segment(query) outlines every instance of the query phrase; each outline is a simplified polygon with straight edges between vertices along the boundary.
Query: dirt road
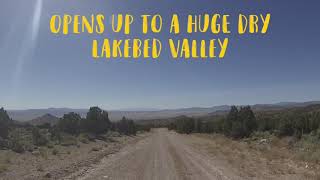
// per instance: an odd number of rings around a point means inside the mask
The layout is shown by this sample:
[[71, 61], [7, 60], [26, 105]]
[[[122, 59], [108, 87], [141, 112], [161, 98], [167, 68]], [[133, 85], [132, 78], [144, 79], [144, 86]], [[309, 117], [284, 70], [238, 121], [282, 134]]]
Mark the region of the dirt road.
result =
[[164, 180], [193, 179], [205, 180], [224, 179], [242, 179], [241, 177], [237, 176], [231, 171], [224, 167], [223, 164], [218, 164], [205, 153], [198, 150], [189, 144], [185, 142], [186, 138], [173, 132], [170, 132], [165, 129], [156, 129], [150, 137], [144, 139], [133, 146], [127, 147], [115, 154], [104, 159], [98, 164], [89, 169], [84, 172], [79, 172], [70, 176], [65, 179], [81, 179], [85, 180], [90, 179], [110, 179], [123, 180], [127, 179], [134, 180]]

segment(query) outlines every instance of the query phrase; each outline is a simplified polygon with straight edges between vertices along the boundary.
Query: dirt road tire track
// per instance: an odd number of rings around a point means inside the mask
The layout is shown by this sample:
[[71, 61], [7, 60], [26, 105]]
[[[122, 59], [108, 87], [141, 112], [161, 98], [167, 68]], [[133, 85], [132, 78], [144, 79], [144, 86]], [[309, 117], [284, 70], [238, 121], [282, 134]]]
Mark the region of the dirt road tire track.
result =
[[102, 159], [100, 163], [96, 165], [84, 173], [78, 173], [80, 176], [70, 176], [64, 179], [99, 180], [107, 179], [118, 180], [187, 180], [192, 179], [211, 180], [218, 179], [216, 180], [235, 179], [240, 180], [241, 178], [229, 172], [227, 168], [222, 167], [217, 164], [208, 156], [198, 151], [185, 143], [184, 142], [185, 138], [173, 132], [170, 132], [165, 129], [156, 129], [150, 137], [144, 139], [132, 146], [125, 147], [119, 152], [111, 156]]

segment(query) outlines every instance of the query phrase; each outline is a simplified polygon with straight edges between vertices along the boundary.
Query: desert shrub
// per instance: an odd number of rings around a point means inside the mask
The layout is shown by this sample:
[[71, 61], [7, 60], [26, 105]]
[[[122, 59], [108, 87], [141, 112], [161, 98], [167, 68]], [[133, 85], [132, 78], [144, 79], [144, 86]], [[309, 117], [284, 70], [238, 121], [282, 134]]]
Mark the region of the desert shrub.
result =
[[115, 123], [116, 130], [120, 133], [122, 134], [129, 135], [136, 135], [137, 129], [137, 128], [133, 120], [129, 120], [124, 117], [119, 122]]
[[190, 133], [194, 132], [203, 133], [221, 133], [234, 138], [241, 138], [248, 137], [256, 131], [268, 132], [276, 136], [295, 136], [295, 138], [299, 139], [308, 134], [318, 134], [318, 141], [320, 142], [320, 118], [320, 105], [311, 105], [304, 107], [283, 109], [281, 110], [270, 110], [253, 112], [249, 106], [237, 108], [236, 106], [232, 106], [228, 114], [226, 115], [219, 115], [207, 117], [202, 117], [199, 119], [193, 119], [185, 116], [177, 117], [173, 123], [170, 119], [166, 126], [169, 130], [175, 130], [180, 133]]
[[279, 119], [275, 117], [270, 116], [266, 116], [260, 115], [257, 117], [258, 129], [260, 131], [273, 131], [277, 129], [277, 125], [279, 121]]
[[151, 132], [150, 131], [152, 127], [150, 124], [136, 124], [136, 127], [137, 131], [147, 132]]
[[15, 152], [18, 153], [23, 153], [25, 151], [24, 146], [20, 139], [16, 138], [12, 138], [14, 139], [11, 139], [10, 144], [10, 149]]
[[239, 111], [235, 110], [236, 108], [234, 105], [229, 114], [227, 118], [227, 121], [231, 123], [231, 132], [230, 130], [226, 130], [230, 132], [230, 134], [229, 135], [234, 138], [241, 138], [250, 136], [250, 134], [256, 130], [258, 126], [255, 116], [253, 112], [250, 107], [250, 106], [241, 107]]
[[319, 129], [312, 131], [312, 133], [311, 134], [315, 136], [320, 140], [320, 127]]
[[251, 136], [253, 138], [264, 139], [268, 139], [272, 137], [272, 134], [268, 131], [256, 131], [252, 133]]
[[26, 150], [25, 149], [24, 145], [25, 143], [23, 139], [23, 136], [20, 130], [13, 130], [10, 134], [8, 145], [11, 150], [17, 153], [22, 153]]
[[49, 123], [43, 123], [45, 124], [37, 125], [38, 128], [43, 129], [50, 129], [51, 128], [51, 124]]
[[319, 137], [315, 134], [309, 134], [307, 135], [302, 135], [301, 139], [295, 144], [296, 149], [298, 152], [299, 158], [300, 158], [305, 161], [308, 161], [318, 163], [320, 162], [320, 150], [319, 152], [320, 144]]
[[49, 130], [50, 136], [50, 140], [58, 144], [60, 144], [62, 138], [61, 136], [63, 135], [60, 135], [64, 133], [60, 131], [57, 125], [55, 125], [50, 129]]
[[193, 132], [194, 130], [194, 119], [186, 116], [181, 116], [176, 119], [176, 129], [178, 133], [182, 133], [189, 134]]
[[89, 142], [89, 138], [90, 138], [88, 134], [82, 133], [78, 136], [78, 140], [83, 143], [86, 144], [90, 143]]
[[[236, 128], [237, 127], [233, 127], [233, 123], [237, 122], [239, 120], [238, 115], [239, 112], [236, 106], [232, 106], [230, 110], [224, 123], [224, 132], [226, 135], [230, 135], [233, 128], [234, 129], [238, 129]], [[236, 126], [238, 124], [234, 125]]]
[[54, 148], [54, 144], [51, 143], [53, 142], [48, 142], [47, 144], [47, 148], [51, 149]]
[[279, 135], [282, 136], [290, 136], [294, 134], [294, 128], [292, 120], [287, 117], [283, 118], [279, 121]]
[[39, 151], [42, 158], [47, 159], [48, 159], [48, 151], [45, 147], [41, 147], [40, 149], [39, 147]]
[[2, 138], [1, 136], [0, 138], [0, 149], [6, 149], [8, 146], [8, 141], [7, 140]]
[[53, 156], [54, 155], [58, 155], [59, 152], [55, 147], [52, 151]]
[[310, 131], [315, 131], [320, 128], [320, 112], [312, 112], [310, 113], [309, 113], [306, 115], [309, 121], [309, 127]]
[[100, 151], [102, 149], [99, 147], [93, 147], [92, 146], [91, 151]]
[[168, 129], [169, 130], [176, 130], [176, 124], [172, 122], [170, 124], [169, 122]]
[[209, 123], [210, 132], [211, 131], [213, 131], [215, 133], [225, 133], [226, 126], [225, 128], [226, 122], [226, 118], [224, 117], [219, 117], [217, 118], [216, 119], [216, 120]]
[[251, 133], [257, 130], [258, 126], [257, 121], [253, 112], [249, 106], [241, 107], [239, 111], [236, 106], [232, 106], [230, 111], [227, 116], [217, 116], [212, 119], [200, 120], [202, 119], [194, 119], [189, 117], [183, 116], [177, 117], [175, 122], [168, 125], [168, 129], [175, 129], [179, 133], [184, 133], [188, 134], [193, 132], [200, 133], [222, 133], [229, 136], [236, 138], [241, 138], [250, 136]]
[[243, 125], [240, 121], [236, 121], [232, 123], [232, 128], [230, 134], [231, 137], [236, 138], [240, 138], [245, 137], [246, 131], [245, 133], [245, 129]]
[[204, 121], [206, 122], [202, 122], [201, 127], [201, 133], [213, 133], [214, 131], [214, 122], [212, 121]]
[[288, 109], [279, 111], [267, 112], [262, 112], [258, 113], [257, 120], [258, 126], [259, 126], [258, 130], [263, 131], [269, 131], [279, 136], [294, 136], [300, 139], [304, 134], [308, 134], [315, 131], [319, 128], [320, 122], [320, 105], [312, 105], [308, 107]]
[[203, 122], [199, 119], [195, 119], [194, 122], [194, 127], [193, 132], [197, 133], [201, 133], [202, 129], [201, 131], [202, 123]]
[[0, 137], [3, 138], [7, 138], [8, 136], [9, 131], [9, 127], [11, 120], [7, 113], [4, 109], [5, 108], [0, 108]]
[[48, 141], [47, 137], [43, 134], [39, 128], [35, 127], [32, 130], [32, 134], [33, 144], [37, 146], [43, 146], [47, 144], [48, 142]]
[[256, 130], [258, 126], [255, 116], [250, 106], [244, 106], [246, 107], [241, 107], [239, 112], [239, 116], [238, 116], [243, 125], [245, 132], [244, 136], [249, 136], [252, 132]]
[[0, 163], [0, 174], [6, 171], [7, 171], [8, 167], [8, 166], [9, 165]]
[[78, 144], [77, 138], [71, 135], [67, 134], [62, 134], [61, 136], [61, 140], [60, 144], [63, 146], [71, 146], [75, 145], [74, 146]]

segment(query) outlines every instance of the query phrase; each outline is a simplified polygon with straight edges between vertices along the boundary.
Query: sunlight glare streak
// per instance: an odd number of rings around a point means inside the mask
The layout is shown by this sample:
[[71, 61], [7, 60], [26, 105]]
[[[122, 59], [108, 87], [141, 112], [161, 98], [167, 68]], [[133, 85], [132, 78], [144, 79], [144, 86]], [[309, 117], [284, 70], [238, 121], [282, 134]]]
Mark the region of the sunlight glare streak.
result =
[[16, 97], [20, 82], [21, 74], [22, 74], [23, 66], [28, 57], [32, 52], [36, 44], [36, 43], [38, 36], [40, 25], [41, 16], [42, 8], [42, 0], [36, 0], [35, 6], [32, 18], [31, 31], [31, 36], [28, 36], [29, 33], [27, 33], [22, 43], [22, 47], [18, 56], [17, 62], [15, 70], [13, 77], [13, 97]]

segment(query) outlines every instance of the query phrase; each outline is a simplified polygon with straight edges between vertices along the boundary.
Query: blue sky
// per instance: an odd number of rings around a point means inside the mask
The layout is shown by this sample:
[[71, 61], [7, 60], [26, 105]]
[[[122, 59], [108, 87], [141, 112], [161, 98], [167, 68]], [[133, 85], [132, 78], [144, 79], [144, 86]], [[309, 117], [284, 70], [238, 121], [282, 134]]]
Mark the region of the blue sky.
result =
[[[86, 108], [95, 104], [106, 109], [137, 108], [172, 108], [221, 105], [226, 104], [245, 104], [268, 103], [287, 101], [299, 101], [320, 100], [320, 79], [319, 42], [320, 24], [318, 11], [320, 6], [320, 2], [316, 1], [284, 0], [270, 0], [266, 1], [250, 0], [201, 0], [197, 1], [187, 0], [117, 0], [83, 0], [79, 1], [51, 0], [4, 0], [0, 7], [0, 80], [1, 84], [0, 105], [8, 109], [16, 109], [58, 107]], [[95, 37], [101, 40], [105, 38], [116, 39], [138, 37], [142, 39], [150, 37], [158, 38], [164, 41], [163, 45], [167, 46], [166, 40], [172, 36], [165, 30], [159, 34], [141, 35], [139, 20], [134, 27], [132, 34], [128, 36], [107, 32], [103, 35], [97, 36], [90, 36], [86, 34], [63, 36], [56, 36], [50, 33], [49, 24], [50, 17], [54, 14], [75, 14], [88, 15], [102, 12], [106, 17], [114, 13], [128, 13], [137, 16], [143, 14], [161, 14], [164, 19], [168, 20], [172, 13], [178, 13], [182, 17], [187, 14], [220, 13], [230, 14], [234, 19], [240, 13], [248, 14], [267, 13], [271, 13], [271, 23], [267, 35], [239, 36], [235, 33], [229, 36], [230, 42], [226, 57], [220, 61], [216, 59], [179, 61], [172, 60], [168, 50], [164, 50], [160, 58], [156, 60], [149, 59], [129, 60], [107, 60], [101, 59], [95, 62], [91, 57], [91, 42]], [[197, 39], [207, 39], [214, 37], [210, 34], [196, 34], [187, 37]], [[169, 22], [165, 20], [164, 27], [168, 27]], [[175, 38], [182, 38], [186, 35], [182, 34]], [[232, 30], [236, 27], [231, 25]]]

